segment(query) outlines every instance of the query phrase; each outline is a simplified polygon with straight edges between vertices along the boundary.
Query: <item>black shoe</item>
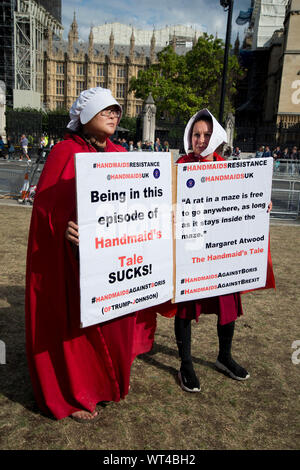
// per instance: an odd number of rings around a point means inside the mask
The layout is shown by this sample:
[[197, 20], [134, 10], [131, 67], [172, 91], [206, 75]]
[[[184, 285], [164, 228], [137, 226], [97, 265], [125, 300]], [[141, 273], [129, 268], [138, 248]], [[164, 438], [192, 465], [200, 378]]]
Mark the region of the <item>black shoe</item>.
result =
[[182, 370], [182, 369], [178, 372], [178, 376], [181, 388], [185, 391], [190, 392], [200, 392], [201, 389], [199, 381], [193, 369], [191, 370]]
[[238, 364], [231, 358], [226, 359], [222, 359], [218, 358], [215, 364], [216, 368], [224, 372], [228, 373], [231, 378], [241, 381], [246, 380], [250, 377], [250, 374], [242, 367]]

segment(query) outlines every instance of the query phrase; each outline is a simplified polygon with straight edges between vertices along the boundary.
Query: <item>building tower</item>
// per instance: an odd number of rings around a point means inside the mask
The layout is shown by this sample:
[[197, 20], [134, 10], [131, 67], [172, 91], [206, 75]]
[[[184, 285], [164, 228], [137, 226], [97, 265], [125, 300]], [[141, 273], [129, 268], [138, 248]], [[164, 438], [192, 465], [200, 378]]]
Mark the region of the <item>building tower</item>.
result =
[[130, 40], [130, 58], [133, 59], [134, 54], [135, 42], [134, 31], [132, 28], [132, 34]]
[[113, 30], [111, 30], [111, 32], [109, 40], [109, 57], [112, 59], [114, 56], [114, 37]]
[[74, 43], [78, 42], [79, 37], [78, 32], [78, 24], [77, 24], [75, 12], [74, 13], [73, 21], [71, 24], [70, 29], [68, 35], [69, 41], [71, 41]]
[[150, 62], [151, 64], [154, 63], [156, 58], [155, 51], [156, 43], [155, 32], [153, 29], [152, 39], [151, 37], [150, 54]]

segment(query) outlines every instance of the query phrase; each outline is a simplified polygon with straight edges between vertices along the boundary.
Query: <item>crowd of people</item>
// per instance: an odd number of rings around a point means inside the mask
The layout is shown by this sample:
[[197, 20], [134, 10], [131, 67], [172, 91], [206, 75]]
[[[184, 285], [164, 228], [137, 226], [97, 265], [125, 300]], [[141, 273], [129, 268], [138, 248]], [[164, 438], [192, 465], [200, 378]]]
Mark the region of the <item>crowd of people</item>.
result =
[[[145, 151], [168, 152], [170, 149], [169, 142], [165, 140], [162, 144], [159, 138], [156, 138], [155, 142], [149, 141], [144, 141], [140, 140], [135, 142], [133, 140], [129, 140], [124, 137], [116, 137], [112, 139], [113, 143], [120, 145], [127, 151]], [[28, 151], [28, 147], [29, 143], [26, 135], [23, 133], [18, 144], [19, 148], [19, 152], [17, 152], [11, 137], [7, 137], [7, 141], [6, 145], [0, 135], [0, 158], [11, 160], [15, 160], [17, 155], [19, 161], [22, 161], [25, 157], [30, 163], [31, 161]], [[60, 139], [54, 140], [49, 138], [47, 134], [43, 133], [39, 141], [38, 156], [43, 156], [47, 150], [50, 151], [55, 144], [62, 140]]]
[[282, 149], [281, 146], [276, 146], [272, 151], [269, 145], [264, 146], [260, 146], [255, 155], [256, 158], [264, 158], [273, 157], [274, 161], [274, 172], [284, 172], [290, 175], [298, 175], [300, 172], [299, 164], [300, 162], [300, 152], [295, 144], [293, 147], [284, 146]]
[[[289, 160], [300, 160], [300, 151], [296, 145], [290, 147], [286, 146], [282, 147], [277, 145], [272, 151], [270, 145], [261, 145], [255, 153], [254, 158], [266, 158], [271, 157], [275, 160], [280, 160], [284, 159]], [[229, 146], [227, 146], [224, 151], [224, 156], [228, 158], [228, 157], [232, 157], [236, 159], [242, 158], [241, 157], [242, 150], [237, 145], [233, 149]]]
[[[156, 138], [155, 142], [151, 141], [144, 141], [140, 140], [136, 141], [127, 139], [124, 137], [113, 137], [112, 140], [114, 144], [120, 145], [127, 151], [145, 151], [166, 152], [170, 152], [170, 146], [167, 140], [161, 143], [160, 138]], [[273, 157], [275, 161], [282, 160], [289, 160], [300, 161], [300, 150], [295, 144], [291, 147], [287, 146], [276, 146], [272, 151], [270, 145], [261, 145], [255, 153], [255, 158], [264, 158]], [[11, 160], [15, 159], [16, 151], [11, 137], [7, 136], [7, 143], [5, 144], [2, 137], [0, 135], [0, 158]], [[40, 140], [39, 145], [38, 155], [42, 155], [45, 150], [51, 150], [53, 146], [62, 139], [53, 140], [55, 139], [49, 139], [46, 133], [43, 133]], [[31, 160], [28, 154], [28, 139], [25, 134], [22, 134], [19, 143], [19, 161], [23, 160], [24, 156], [30, 163]], [[241, 158], [242, 151], [238, 145], [233, 148], [228, 146], [224, 148], [223, 154], [225, 158], [232, 157], [235, 159]], [[277, 163], [277, 168], [279, 168], [279, 163]]]
[[[7, 138], [7, 143], [5, 144], [3, 140], [2, 136], [0, 136], [0, 158], [2, 158], [8, 160], [14, 160], [15, 158], [15, 154], [16, 150], [12, 139], [9, 135]], [[28, 162], [32, 162], [28, 153], [28, 149], [29, 141], [25, 134], [22, 134], [19, 141], [19, 160], [22, 161], [24, 156], [26, 158]]]
[[0, 138], [0, 158], [11, 160], [9, 159], [14, 159], [15, 149], [12, 139], [8, 136], [7, 139], [7, 143], [5, 144], [3, 139], [1, 135]]
[[169, 142], [165, 140], [162, 144], [159, 138], [155, 138], [155, 142], [149, 141], [144, 141], [140, 140], [136, 142], [132, 140], [128, 140], [128, 141], [124, 138], [119, 137], [117, 138], [113, 138], [112, 140], [115, 144], [120, 145], [126, 149], [128, 151], [148, 151], [165, 152], [169, 152], [170, 149]]
[[[280, 145], [276, 146], [272, 150], [269, 145], [261, 145], [252, 157], [257, 158], [267, 158], [272, 157], [274, 160], [274, 171], [277, 173], [282, 172], [286, 173], [290, 175], [296, 175], [300, 174], [300, 151], [296, 145], [290, 147], [286, 145], [282, 147]], [[223, 155], [226, 159], [231, 157], [235, 160], [242, 158], [241, 156], [242, 152], [240, 148], [237, 146], [232, 149], [230, 146], [224, 147]]]
[[[23, 161], [25, 158], [29, 163], [31, 160], [28, 150], [33, 140], [31, 136], [28, 137], [24, 134], [22, 134], [19, 140], [15, 143], [13, 138], [7, 135], [6, 144], [0, 135], [0, 158], [8, 160], [14, 160]], [[39, 141], [38, 156], [42, 155], [45, 150], [50, 151], [55, 144], [62, 139], [57, 139], [56, 142], [48, 137], [46, 133], [43, 133]]]
[[284, 159], [295, 160], [300, 160], [300, 152], [297, 147], [295, 145], [290, 148], [288, 146], [284, 146], [282, 149], [281, 146], [276, 146], [272, 151], [270, 147], [271, 146], [265, 145], [267, 146], [260, 146], [255, 155], [257, 158], [261, 158], [272, 157], [276, 160]]

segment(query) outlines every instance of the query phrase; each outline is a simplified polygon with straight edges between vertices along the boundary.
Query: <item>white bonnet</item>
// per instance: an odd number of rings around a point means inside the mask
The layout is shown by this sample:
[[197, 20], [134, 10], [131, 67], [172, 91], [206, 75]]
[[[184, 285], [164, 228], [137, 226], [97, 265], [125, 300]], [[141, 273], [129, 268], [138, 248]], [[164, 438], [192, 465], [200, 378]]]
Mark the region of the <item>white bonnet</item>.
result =
[[226, 132], [224, 129], [210, 112], [206, 108], [199, 111], [191, 117], [186, 126], [184, 134], [184, 148], [187, 155], [192, 146], [192, 131], [195, 121], [198, 121], [201, 116], [208, 116], [212, 119], [213, 127], [213, 131], [207, 148], [203, 151], [201, 155], [205, 157], [212, 153], [223, 143], [227, 143], [228, 140]]
[[115, 105], [119, 107], [121, 115], [120, 116], [117, 125], [120, 122], [122, 114], [122, 109], [120, 105], [114, 98], [111, 93], [111, 90], [99, 87], [95, 87], [81, 92], [79, 96], [73, 104], [69, 112], [71, 120], [66, 127], [74, 131], [78, 130], [80, 123], [85, 124], [88, 122], [99, 112], [110, 106]]

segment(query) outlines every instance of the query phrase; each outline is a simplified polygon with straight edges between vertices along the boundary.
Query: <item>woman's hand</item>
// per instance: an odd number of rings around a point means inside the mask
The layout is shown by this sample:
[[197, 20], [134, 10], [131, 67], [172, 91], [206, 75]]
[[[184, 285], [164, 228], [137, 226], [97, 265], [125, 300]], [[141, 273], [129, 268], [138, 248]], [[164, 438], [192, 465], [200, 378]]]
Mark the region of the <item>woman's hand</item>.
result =
[[272, 208], [272, 202], [271, 200], [268, 206], [268, 210], [267, 211], [268, 213], [271, 212]]
[[74, 222], [69, 220], [65, 234], [66, 239], [77, 246], [79, 246], [79, 238], [78, 225]]

